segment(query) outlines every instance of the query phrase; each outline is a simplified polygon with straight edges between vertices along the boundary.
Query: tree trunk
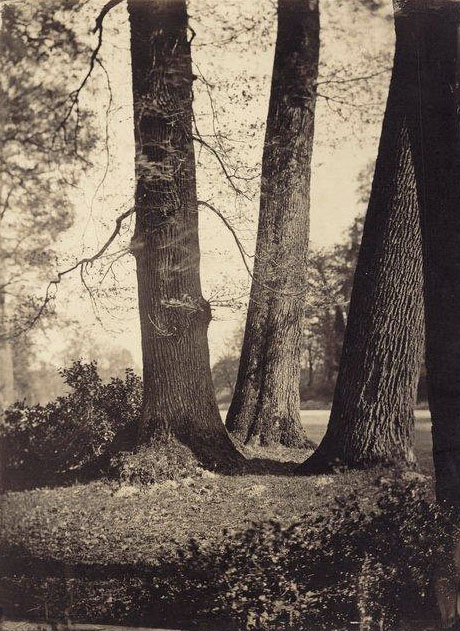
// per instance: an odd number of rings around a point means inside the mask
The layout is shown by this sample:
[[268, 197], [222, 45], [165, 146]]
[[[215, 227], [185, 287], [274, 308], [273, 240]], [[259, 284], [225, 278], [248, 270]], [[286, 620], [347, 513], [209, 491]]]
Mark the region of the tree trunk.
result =
[[421, 210], [424, 253], [426, 323], [426, 360], [429, 404], [432, 418], [433, 451], [438, 499], [460, 511], [460, 186], [459, 49], [459, 3], [432, 0], [425, 3], [421, 11], [420, 3], [407, 2], [401, 11], [412, 37], [417, 75], [414, 85], [412, 139]]
[[[5, 270], [5, 253], [3, 249], [2, 232], [2, 222], [4, 218], [5, 198], [5, 192], [4, 181], [0, 172], [0, 412], [14, 402], [15, 395], [13, 365], [13, 354], [11, 341], [9, 337], [10, 331], [10, 327], [7, 309], [7, 303], [6, 299], [7, 293], [7, 280]], [[0, 58], [4, 57], [6, 42], [5, 34], [6, 30], [5, 20], [2, 18], [0, 29]], [[0, 129], [4, 130], [5, 118], [6, 114], [4, 106], [0, 106]], [[0, 87], [0, 102], [5, 103], [7, 102], [5, 95]], [[5, 160], [4, 148], [0, 145], [0, 157]]]
[[6, 307], [5, 292], [0, 288], [0, 412], [9, 406], [15, 399], [14, 379], [12, 346], [11, 342], [8, 338], [8, 321]]
[[414, 464], [414, 406], [423, 341], [423, 286], [421, 233], [414, 168], [411, 151], [408, 121], [406, 115], [407, 83], [411, 78], [412, 43], [399, 19], [395, 14], [396, 36], [395, 59], [374, 177], [354, 281], [341, 359], [330, 419], [326, 434], [316, 452], [299, 469], [299, 473], [315, 473], [329, 470], [339, 463], [353, 468], [392, 462]]
[[207, 333], [211, 314], [209, 305], [202, 297], [199, 270], [198, 219], [195, 174], [195, 162], [192, 135], [192, 75], [190, 46], [187, 37], [186, 0], [129, 0], [128, 5], [131, 28], [131, 46], [136, 152], [136, 226], [131, 248], [136, 258], [143, 359], [144, 395], [142, 420], [138, 429], [137, 444], [143, 445], [173, 437], [192, 449], [201, 462], [211, 467], [232, 466], [243, 459], [227, 435], [219, 414], [211, 378]]
[[346, 316], [342, 308], [338, 305], [335, 306], [334, 333], [334, 340], [335, 344], [334, 351], [334, 358], [336, 370], [339, 367], [340, 363], [341, 354], [343, 345], [344, 335], [346, 326], [345, 321]]
[[308, 387], [312, 387], [314, 379], [313, 363], [311, 346], [309, 346], [307, 350], [308, 354], [308, 384], [307, 382]]
[[310, 168], [313, 141], [319, 47], [319, 12], [317, 0], [278, 0], [278, 28], [271, 91], [263, 156], [259, 223], [252, 285], [239, 371], [234, 395], [227, 417], [227, 428], [244, 442], [279, 443], [289, 446], [303, 446], [306, 438], [300, 423], [299, 396], [301, 340], [305, 306], [305, 293], [309, 219]]

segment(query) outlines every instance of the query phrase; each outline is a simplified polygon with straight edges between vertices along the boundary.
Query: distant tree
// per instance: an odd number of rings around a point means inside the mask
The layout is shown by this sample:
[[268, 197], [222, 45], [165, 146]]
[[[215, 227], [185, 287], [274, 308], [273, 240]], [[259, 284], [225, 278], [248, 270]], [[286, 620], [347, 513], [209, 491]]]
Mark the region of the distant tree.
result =
[[220, 402], [225, 402], [230, 401], [233, 394], [238, 372], [240, 353], [244, 333], [244, 329], [240, 325], [225, 343], [223, 352], [212, 368], [212, 377], [217, 397]]
[[0, 408], [13, 400], [16, 388], [12, 338], [29, 326], [37, 311], [34, 296], [37, 282], [44, 274], [48, 274], [54, 257], [53, 244], [59, 234], [71, 225], [73, 212], [67, 193], [88, 163], [84, 156], [94, 143], [87, 110], [77, 105], [69, 85], [80, 76], [85, 47], [78, 39], [72, 26], [72, 16], [82, 0], [70, 0], [64, 4], [58, 0], [44, 2], [24, 3], [1, 3], [0, 55], [2, 66], [0, 89], [0, 372], [3, 388], [0, 392]]
[[226, 355], [218, 360], [214, 365], [212, 369], [212, 374], [214, 386], [218, 397], [225, 400], [231, 398], [235, 386], [239, 362], [239, 358], [236, 356]]
[[319, 10], [317, 1], [278, 0], [278, 30], [263, 156], [259, 221], [252, 285], [237, 383], [226, 421], [227, 429], [244, 442], [255, 441], [263, 444], [278, 443], [290, 446], [302, 446], [306, 438], [300, 422], [299, 407], [300, 355], [305, 302], [306, 267], [309, 226], [310, 168], [312, 153], [319, 51]]
[[332, 399], [340, 358], [350, 299], [352, 285], [362, 233], [363, 217], [357, 216], [347, 231], [345, 241], [327, 249], [311, 250], [309, 254], [307, 288], [306, 314], [302, 347], [303, 361], [301, 397], [306, 398], [316, 398], [326, 401]]
[[98, 332], [90, 330], [82, 330], [78, 322], [68, 321], [66, 324], [67, 331], [65, 348], [59, 355], [58, 360], [61, 365], [70, 365], [74, 362], [80, 360], [87, 362], [96, 362], [98, 367], [98, 374], [105, 383], [112, 378], [122, 378], [128, 368], [138, 372], [139, 367], [137, 366], [131, 351], [123, 346], [108, 346], [100, 341]]
[[423, 347], [423, 300], [422, 245], [414, 167], [410, 141], [410, 129], [406, 106], [408, 80], [412, 79], [413, 56], [411, 39], [404, 35], [404, 22], [396, 12], [396, 49], [392, 76], [374, 177], [353, 286], [351, 301], [339, 371], [331, 414], [326, 434], [315, 453], [299, 469], [304, 473], [327, 471], [340, 462], [348, 466], [367, 466], [378, 463], [396, 461], [411, 464], [415, 463], [414, 444], [414, 407], [420, 363]]
[[215, 467], [233, 467], [243, 459], [230, 439], [221, 420], [212, 383], [207, 337], [207, 329], [211, 317], [210, 306], [202, 296], [199, 269], [198, 213], [192, 128], [192, 73], [190, 43], [187, 37], [188, 20], [185, 0], [150, 2], [143, 0], [129, 0], [128, 7], [131, 29], [131, 48], [136, 152], [136, 225], [131, 248], [136, 258], [143, 359], [143, 410], [137, 438], [137, 445], [148, 445], [156, 441], [168, 441], [174, 450], [174, 438], [189, 447], [205, 465]]

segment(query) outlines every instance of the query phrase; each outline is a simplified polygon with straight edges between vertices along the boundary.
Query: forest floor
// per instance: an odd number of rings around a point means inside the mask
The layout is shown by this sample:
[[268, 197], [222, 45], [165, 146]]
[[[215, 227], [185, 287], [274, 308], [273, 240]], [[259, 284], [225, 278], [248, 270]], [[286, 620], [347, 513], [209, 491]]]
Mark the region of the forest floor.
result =
[[[0, 499], [0, 557], [7, 558], [11, 551], [17, 549], [23, 555], [38, 560], [54, 560], [62, 564], [108, 564], [154, 566], [158, 560], [186, 547], [192, 538], [201, 543], [216, 543], [225, 539], [225, 533], [244, 530], [253, 524], [275, 520], [283, 525], [289, 525], [307, 515], [329, 513], [336, 497], [348, 495], [353, 488], [361, 496], [371, 497], [375, 490], [375, 479], [384, 472], [375, 470], [306, 477], [267, 473], [227, 476], [197, 469], [197, 475], [143, 487], [123, 485], [105, 481], [54, 488], [44, 488], [4, 494]], [[419, 412], [416, 433], [416, 445], [420, 470], [428, 476], [432, 473], [431, 448], [431, 434], [426, 413]], [[296, 462], [301, 462], [311, 453], [306, 450], [273, 449], [268, 451], [246, 451], [247, 458], [264, 458], [268, 460], [290, 462], [292, 472]], [[328, 413], [324, 411], [302, 411], [302, 418], [310, 439], [319, 442], [326, 428]]]
[[[347, 472], [336, 475], [301, 477], [289, 475], [258, 474], [227, 476], [199, 470], [196, 476], [155, 484], [147, 487], [125, 486], [101, 481], [51, 489], [44, 488], [27, 491], [7, 493], [0, 498], [1, 527], [0, 546], [17, 545], [36, 557], [99, 563], [113, 562], [120, 563], [152, 562], [160, 555], [174, 548], [183, 546], [192, 538], [210, 541], [220, 538], [224, 529], [241, 530], [255, 522], [272, 520], [289, 523], [306, 514], [325, 511], [333, 498], [356, 488], [367, 487], [376, 476], [376, 471]], [[432, 476], [431, 435], [426, 413], [419, 413], [416, 434], [416, 449], [420, 472]], [[247, 451], [247, 457], [262, 457], [275, 461], [303, 462], [310, 451], [280, 449]], [[310, 439], [318, 443], [324, 433], [327, 421], [327, 412], [303, 411], [302, 417]]]

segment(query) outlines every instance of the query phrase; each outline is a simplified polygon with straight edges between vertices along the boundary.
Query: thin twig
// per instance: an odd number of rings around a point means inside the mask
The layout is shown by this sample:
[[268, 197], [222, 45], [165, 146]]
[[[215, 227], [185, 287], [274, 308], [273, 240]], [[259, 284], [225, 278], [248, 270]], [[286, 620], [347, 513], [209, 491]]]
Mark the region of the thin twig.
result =
[[124, 220], [134, 214], [136, 208], [131, 208], [120, 215], [116, 220], [114, 229], [105, 243], [95, 254], [90, 257], [84, 257], [68, 268], [62, 271], [58, 272], [56, 278], [50, 281], [47, 287], [42, 303], [35, 315], [29, 323], [13, 336], [17, 337], [33, 327], [41, 317], [50, 301], [56, 296], [51, 293], [53, 288], [56, 289], [64, 277], [70, 274], [75, 270], [80, 269], [80, 275], [83, 283], [88, 291], [88, 287], [84, 279], [84, 273], [94, 262], [102, 257], [119, 234]]
[[251, 278], [253, 278], [252, 270], [250, 268], [247, 262], [246, 257], [250, 257], [249, 256], [241, 242], [234, 228], [228, 221], [224, 215], [214, 206], [208, 202], [199, 200], [197, 204], [203, 206], [209, 209], [217, 215], [225, 225], [232, 235], [239, 250], [245, 266], [247, 271]]

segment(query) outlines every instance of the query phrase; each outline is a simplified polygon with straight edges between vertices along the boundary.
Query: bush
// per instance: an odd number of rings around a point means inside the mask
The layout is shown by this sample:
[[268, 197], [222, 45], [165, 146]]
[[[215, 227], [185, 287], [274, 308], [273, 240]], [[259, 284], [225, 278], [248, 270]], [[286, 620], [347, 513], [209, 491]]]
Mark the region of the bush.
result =
[[192, 542], [177, 564], [184, 569], [181, 580], [170, 587], [178, 599], [184, 592], [196, 608], [195, 615], [207, 619], [233, 621], [238, 629], [285, 629], [306, 631], [316, 625], [338, 628], [351, 622], [370, 620], [388, 630], [400, 619], [420, 618], [420, 611], [426, 615], [434, 564], [449, 558], [453, 536], [458, 534], [448, 516], [429, 501], [425, 485], [415, 473], [379, 478], [377, 496], [367, 501], [355, 493], [336, 498], [330, 514], [321, 516], [308, 516], [286, 528], [275, 522], [255, 526], [240, 534], [231, 534], [218, 548]]
[[[68, 606], [71, 619], [103, 623], [114, 622], [146, 626], [191, 628], [204, 621], [206, 628], [248, 630], [306, 631], [351, 629], [351, 622], [373, 621], [373, 628], [391, 629], [400, 618], [404, 629], [423, 629], [430, 620], [431, 602], [433, 567], [451, 559], [452, 539], [460, 534], [447, 515], [431, 503], [425, 482], [416, 473], [402, 473], [378, 476], [371, 485], [368, 480], [357, 490], [331, 499], [331, 505], [286, 526], [273, 521], [254, 525], [241, 532], [229, 531], [219, 540], [193, 541], [179, 552], [168, 546], [162, 556], [139, 555], [132, 565], [76, 566], [71, 590], [62, 585], [63, 568], [57, 568], [53, 579], [37, 580], [15, 566], [22, 554], [9, 550], [14, 571], [0, 582], [4, 600], [39, 617], [53, 605], [53, 616], [62, 619]], [[130, 524], [123, 539], [117, 539], [116, 545], [105, 543], [113, 552], [117, 545], [135, 546], [138, 528], [145, 528], [154, 538], [157, 521]], [[23, 567], [32, 568], [34, 563], [25, 549]], [[92, 541], [102, 540], [98, 528], [89, 529]], [[126, 498], [123, 510], [132, 512], [134, 503]], [[10, 548], [22, 540], [9, 536]], [[169, 501], [184, 501], [175, 494]], [[71, 568], [68, 558], [62, 565]], [[54, 497], [56, 507], [62, 502]]]
[[177, 480], [190, 476], [196, 476], [197, 469], [199, 462], [190, 449], [172, 437], [168, 439], [156, 440], [149, 445], [142, 447], [135, 453], [123, 452], [113, 457], [111, 461], [111, 465], [117, 479], [123, 484], [148, 485], [168, 480]]
[[5, 410], [0, 430], [4, 449], [7, 478], [18, 478], [34, 480], [51, 478], [68, 474], [88, 465], [103, 453], [111, 443], [115, 435], [129, 423], [138, 421], [141, 408], [142, 385], [139, 377], [131, 370], [127, 368], [124, 380], [113, 377], [109, 383], [103, 383], [97, 371], [97, 362], [84, 363], [76, 360], [71, 367], [62, 369], [60, 373], [70, 392], [45, 405], [26, 406], [24, 402], [18, 402]]

